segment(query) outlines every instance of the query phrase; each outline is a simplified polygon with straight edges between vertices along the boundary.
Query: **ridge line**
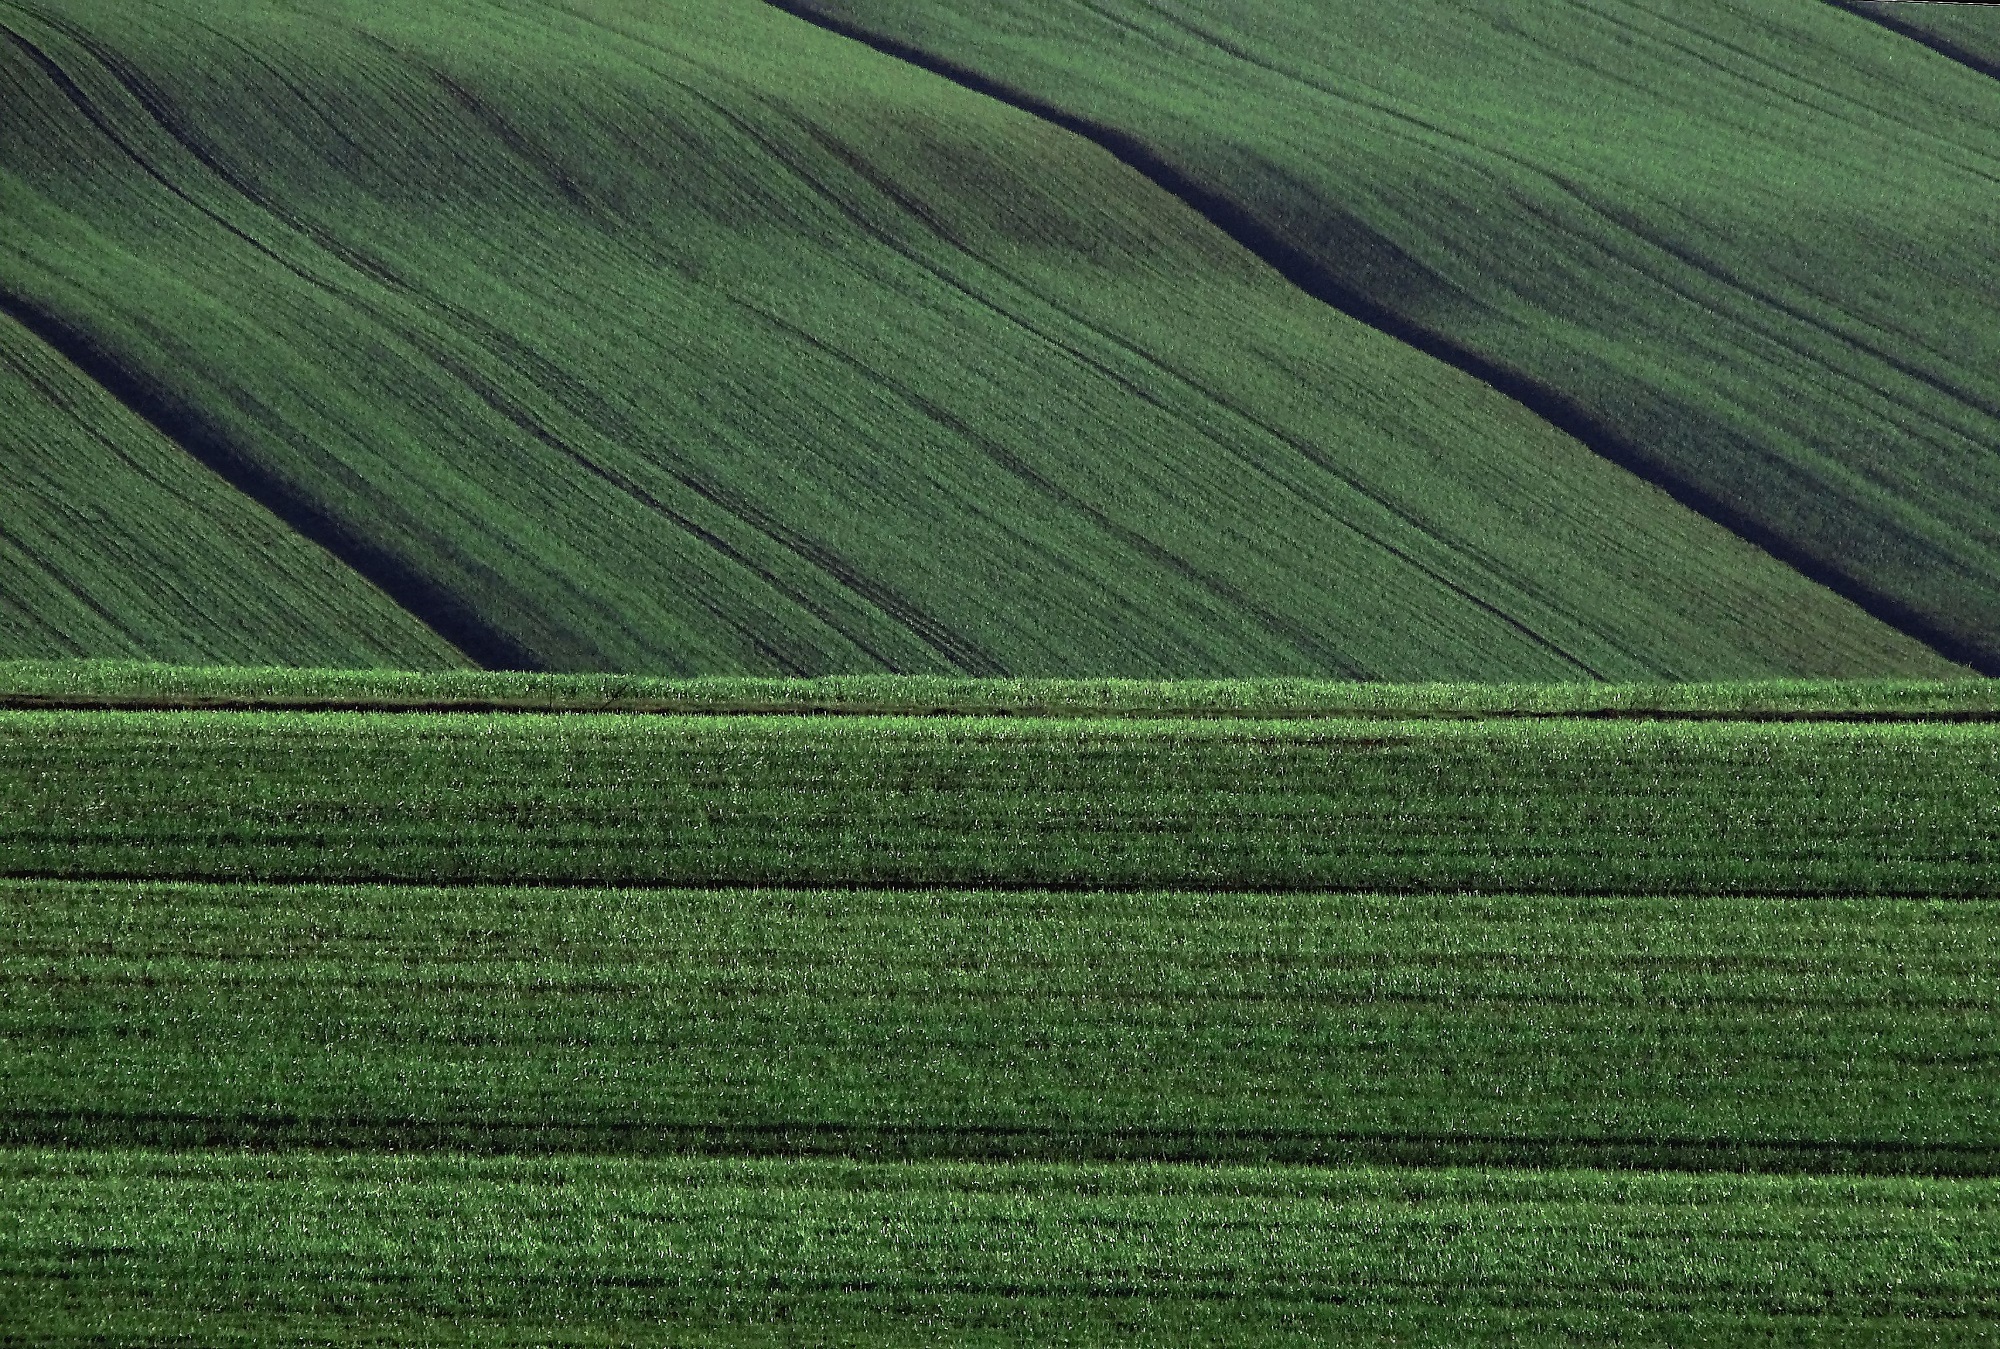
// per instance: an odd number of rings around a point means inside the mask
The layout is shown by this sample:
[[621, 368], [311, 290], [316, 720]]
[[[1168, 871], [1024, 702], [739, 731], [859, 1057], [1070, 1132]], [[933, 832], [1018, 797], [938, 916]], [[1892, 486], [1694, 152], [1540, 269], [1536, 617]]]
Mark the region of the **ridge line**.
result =
[[[1190, 208], [1309, 297], [1475, 379], [1611, 463], [1893, 629], [1985, 677], [2000, 677], [2000, 657], [1948, 630], [1907, 603], [1825, 563], [1710, 492], [1668, 471], [1568, 394], [1438, 331], [1405, 317], [1350, 284], [1229, 197], [1199, 181], [1137, 135], [1063, 109], [1042, 98], [919, 47], [825, 13], [806, 0], [762, 0], [774, 9], [1084, 138]], [[1846, 10], [1855, 0], [1826, 0]]]

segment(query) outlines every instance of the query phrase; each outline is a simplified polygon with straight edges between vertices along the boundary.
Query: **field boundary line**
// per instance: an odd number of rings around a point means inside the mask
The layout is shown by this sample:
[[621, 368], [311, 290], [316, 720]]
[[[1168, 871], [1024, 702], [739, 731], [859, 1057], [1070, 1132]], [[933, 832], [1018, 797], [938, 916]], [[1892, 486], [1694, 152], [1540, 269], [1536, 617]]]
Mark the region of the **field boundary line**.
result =
[[1870, 709], [1668, 709], [1654, 708], [1504, 709], [1477, 710], [1344, 708], [1323, 710], [1290, 708], [1082, 709], [1048, 706], [958, 707], [885, 703], [744, 703], [682, 704], [646, 701], [570, 704], [498, 699], [379, 699], [218, 697], [214, 698], [0, 693], [0, 712], [114, 712], [534, 716], [610, 716], [716, 718], [1014, 720], [1104, 721], [1437, 722], [1606, 721], [1763, 724], [2000, 724], [2000, 708], [1916, 710]]

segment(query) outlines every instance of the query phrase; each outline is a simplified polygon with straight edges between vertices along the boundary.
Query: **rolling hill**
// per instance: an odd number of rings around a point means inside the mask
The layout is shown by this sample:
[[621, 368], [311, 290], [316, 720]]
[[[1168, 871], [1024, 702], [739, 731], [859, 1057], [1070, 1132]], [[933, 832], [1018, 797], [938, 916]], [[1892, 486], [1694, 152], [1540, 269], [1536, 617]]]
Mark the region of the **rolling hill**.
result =
[[[11, 474], [52, 455], [66, 465], [55, 487], [0, 497], [9, 555], [4, 656], [88, 654], [679, 673], [1260, 674], [1513, 679], [1949, 673], [1939, 653], [1674, 500], [1473, 376], [1308, 296], [1198, 212], [1084, 137], [751, 0], [431, 0], [414, 5], [0, 1], [0, 300], [11, 342], [75, 382], [117, 433], [100, 440], [36, 403], [22, 359], [6, 364]], [[1985, 416], [1915, 376], [1897, 391], [1961, 491], [1902, 512], [1977, 616], [1987, 480], [1965, 444]], [[1235, 87], [1203, 56], [1187, 78], [1214, 79], [1215, 145], [1234, 144]], [[103, 525], [61, 525], [42, 501], [88, 490], [105, 501]], [[1953, 191], [1986, 160], [1979, 132], [1916, 157], [1958, 166]], [[172, 542], [114, 551], [115, 520], [171, 522]], [[1952, 271], [1930, 318], [1949, 328], [1982, 293]], [[88, 535], [61, 583], [43, 578], [62, 537]], [[1775, 419], [1750, 368], [1736, 387], [1751, 420]], [[1699, 402], [1698, 370], [1661, 354], [1662, 375]], [[126, 443], [174, 467], [149, 476], [119, 466]], [[1883, 452], [1884, 500], [1909, 484], [1899, 456]], [[1517, 272], [1542, 255], [1518, 232]]]
[[[1505, 388], [1597, 447], [1889, 619], [1991, 672], [2000, 667], [2000, 282], [2000, 83], [1842, 8], [1807, 0], [1412, 0], [1279, 0], [1223, 7], [1175, 0], [783, 0], [917, 62], [1096, 137], [1230, 226], [1331, 301]], [[1894, 16], [1978, 44], [1993, 22], [1966, 7], [1905, 5]]]

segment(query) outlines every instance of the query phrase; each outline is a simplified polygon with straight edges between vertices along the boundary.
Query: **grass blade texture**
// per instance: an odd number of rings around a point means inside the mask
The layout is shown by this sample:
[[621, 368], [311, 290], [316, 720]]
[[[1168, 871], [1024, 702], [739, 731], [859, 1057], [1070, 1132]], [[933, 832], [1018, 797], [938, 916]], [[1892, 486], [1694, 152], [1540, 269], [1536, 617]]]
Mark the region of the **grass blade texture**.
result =
[[7, 1144], [871, 1157], [1000, 1161], [1469, 1164], [1985, 1176], [2000, 1175], [1999, 1084], [1980, 1066], [1992, 1050], [2000, 910], [1989, 902], [1675, 899], [935, 890], [699, 891], [10, 882], [0, 888], [12, 1085], [0, 1121]]
[[1535, 721], [1393, 722], [925, 717], [513, 716], [335, 713], [100, 713], [0, 713], [0, 874], [79, 877], [598, 882], [628, 884], [806, 883], [1205, 886], [1973, 896], [1991, 893], [2000, 836], [2000, 726]]
[[2000, 78], [2000, 13], [1992, 5], [1955, 3], [1908, 3], [1903, 0], [1843, 0], [1847, 8], [1928, 45], [1946, 56], [1994, 78]]
[[1150, 681], [1112, 678], [1081, 680], [836, 675], [814, 679], [713, 676], [694, 678], [475, 671], [437, 672], [174, 667], [136, 661], [0, 661], [0, 707], [15, 709], [126, 710], [566, 712], [1081, 718], [1260, 719], [1536, 719], [1878, 722], [2000, 722], [2000, 682], [1974, 678], [1931, 680], [1772, 680], [1717, 683], [1451, 684], [1397, 685], [1304, 679]]
[[[1938, 654], [1688, 510], [1469, 377], [1307, 297], [1173, 197], [1080, 137], [751, 0], [358, 3], [5, 0], [0, 31], [0, 305], [172, 440], [366, 577], [480, 665], [669, 673], [1310, 674], [1376, 678], [1629, 678], [1948, 673]], [[97, 654], [179, 654], [138, 610]], [[135, 485], [132, 509], [165, 508]]]
[[2000, 729], [1991, 688], [1975, 681], [1536, 688], [838, 678], [812, 681], [21, 665], [0, 667], [6, 695], [48, 703], [0, 716], [0, 1336], [21, 1343], [991, 1344], [1990, 1343], [2000, 1318], [2000, 1076]]
[[[2000, 83], [1842, 7], [1803, 0], [1411, 0], [1271, 0], [1224, 6], [1162, 0], [787, 0], [786, 9], [830, 17], [963, 80], [1082, 124], [1272, 251], [1330, 299], [1481, 373], [1882, 613], [2000, 671], [2000, 330], [2000, 270], [1990, 241], [2000, 233]], [[1980, 29], [1979, 15], [1914, 21]], [[1955, 7], [1899, 4], [1899, 14]]]
[[1895, 1346], [1982, 1344], [1995, 1313], [1996, 1195], [1990, 1183], [1756, 1177], [1220, 1168], [981, 1167], [570, 1158], [551, 1160], [26, 1152], [0, 1159], [0, 1189], [24, 1216], [0, 1231], [0, 1280], [17, 1309], [90, 1342], [133, 1342], [177, 1332], [198, 1312], [204, 1342], [781, 1345], [1753, 1343], [1796, 1336], [1814, 1343]]

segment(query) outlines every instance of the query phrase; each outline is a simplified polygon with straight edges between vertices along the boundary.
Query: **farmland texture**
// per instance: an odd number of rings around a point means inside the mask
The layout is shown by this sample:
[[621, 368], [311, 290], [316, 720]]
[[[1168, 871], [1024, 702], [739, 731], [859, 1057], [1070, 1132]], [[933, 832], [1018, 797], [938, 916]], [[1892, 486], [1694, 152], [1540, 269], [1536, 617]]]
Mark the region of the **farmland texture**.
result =
[[1940, 3], [1934, 4], [1883, 3], [1879, 0], [1849, 0], [1850, 9], [1892, 29], [1926, 43], [1939, 53], [1990, 76], [2000, 79], [2000, 11], [1989, 5]]
[[[2000, 270], [1991, 241], [2000, 234], [2000, 82], [1845, 8], [1812, 0], [1280, 1], [1224, 6], [1145, 0], [785, 0], [786, 9], [817, 16], [952, 77], [1092, 135], [1258, 246], [1310, 290], [1511, 391], [1598, 447], [1869, 606], [1991, 670], [2000, 667], [2000, 375]], [[1893, 15], [1991, 53], [1992, 21], [1973, 6], [1900, 4]]]
[[[28, 664], [0, 667], [0, 692], [45, 703], [0, 716], [0, 1335], [21, 1343], [469, 1341], [656, 1344], [1991, 1343], [1999, 1288], [2000, 718], [1981, 683], [1548, 688], [851, 679], [691, 681], [483, 673], [371, 674]], [[195, 710], [106, 710], [116, 697]]]
[[437, 668], [463, 664], [462, 655], [351, 569], [211, 474], [91, 379], [8, 317], [0, 316], [0, 436], [4, 436], [4, 498], [0, 500], [0, 651], [14, 656], [145, 656], [197, 665], [222, 662]]
[[[471, 663], [514, 668], [754, 673], [899, 672], [1558, 679], [1949, 673], [1933, 635], [1883, 622], [1619, 467], [1480, 381], [1308, 296], [1191, 208], [1080, 135], [750, 0], [655, 3], [434, 0], [412, 5], [10, 0], [0, 6], [0, 297], [15, 343], [35, 339], [125, 407], [126, 432], [174, 461], [181, 487], [137, 479], [95, 440], [74, 461], [117, 518], [185, 521], [191, 555], [76, 562], [58, 587], [15, 558], [5, 653], [296, 661], [448, 660], [378, 600], [386, 594]], [[156, 592], [244, 591], [270, 564], [256, 539], [183, 504], [228, 486], [300, 536], [277, 552], [338, 558], [355, 573], [317, 590], [328, 636], [281, 651], [287, 582], [274, 576], [268, 643], [203, 646]], [[1909, 526], [1969, 615], [1983, 612], [1986, 479], [1962, 444], [1987, 424], [1913, 374], [1868, 405], [1903, 399], [1951, 521]], [[1985, 141], [1973, 130], [1909, 156], [1940, 213], [1956, 209]], [[1951, 269], [1921, 289], [1947, 328], [1985, 292]], [[6, 537], [48, 530], [33, 492], [0, 494]], [[1874, 471], [1897, 493], [1906, 456], [1886, 439]], [[1818, 158], [1765, 158], [1756, 173], [1822, 172]], [[6, 371], [9, 400], [31, 400], [17, 362]], [[7, 443], [42, 433], [10, 418]]]
[[830, 676], [810, 679], [722, 676], [679, 679], [634, 675], [165, 666], [145, 661], [0, 661], [0, 708], [20, 710], [455, 712], [580, 712], [656, 714], [807, 714], [893, 716], [1245, 719], [1521, 720], [1558, 718], [1758, 722], [2000, 722], [2000, 682], [1980, 678], [1539, 684], [1455, 683], [1400, 685], [1311, 679], [1145, 680], [971, 679], [941, 676]]
[[236, 670], [30, 663], [1, 667], [0, 739], [0, 1331], [19, 1343], [296, 1342], [1199, 1344], [1724, 1342], [1985, 1343], [2000, 1316], [2000, 1081], [1989, 1071], [2000, 1035], [2000, 711], [1982, 682], [1553, 688], [849, 679], [811, 681]]
[[1990, 892], [2000, 857], [2000, 728], [1995, 725], [1600, 721], [1300, 721], [846, 716], [608, 716], [38, 711], [0, 714], [0, 874], [89, 878], [602, 883], [1163, 886], [1976, 897]]
[[2000, 1173], [1992, 1053], [2000, 911], [1991, 901], [1757, 899], [929, 889], [631, 890], [18, 882], [0, 883], [10, 1089], [0, 1120], [5, 1145], [856, 1157], [1011, 1162], [1474, 1165], [1989, 1177]]
[[730, 1345], [1182, 1345], [1752, 1343], [1930, 1346], [1991, 1343], [1997, 1197], [1991, 1183], [1555, 1172], [1493, 1173], [1183, 1167], [877, 1165], [567, 1157], [549, 1160], [30, 1152], [0, 1159], [0, 1200], [18, 1220], [0, 1229], [0, 1299], [79, 1343], [168, 1339], [198, 1316], [204, 1342]]

